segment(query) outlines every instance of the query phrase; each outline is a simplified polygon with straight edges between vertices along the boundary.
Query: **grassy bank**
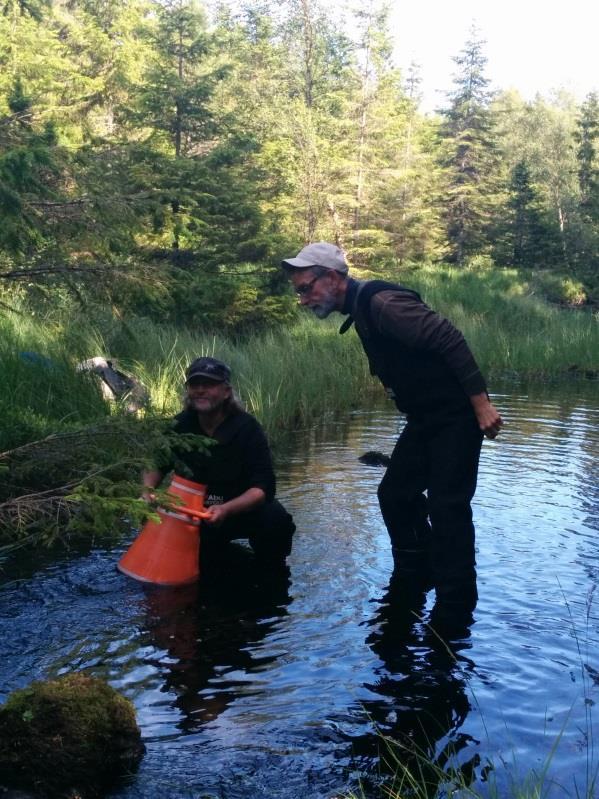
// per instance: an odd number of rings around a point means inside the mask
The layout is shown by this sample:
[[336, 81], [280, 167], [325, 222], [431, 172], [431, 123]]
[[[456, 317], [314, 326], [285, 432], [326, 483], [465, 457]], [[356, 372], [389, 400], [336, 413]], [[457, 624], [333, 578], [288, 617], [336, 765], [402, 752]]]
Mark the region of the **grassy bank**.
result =
[[[49, 315], [7, 314], [0, 318], [0, 375], [4, 389], [1, 402], [4, 418], [15, 421], [14, 434], [0, 443], [0, 450], [66, 427], [86, 423], [109, 412], [100, 399], [92, 380], [74, 372], [75, 363], [95, 355], [116, 358], [123, 368], [138, 377], [150, 390], [152, 407], [158, 414], [170, 414], [178, 410], [184, 365], [199, 354], [217, 355], [232, 364], [238, 390], [250, 410], [259, 417], [270, 433], [306, 424], [325, 413], [361, 404], [365, 392], [380, 390], [369, 376], [366, 361], [354, 330], [338, 336], [339, 314], [323, 323], [302, 312], [293, 326], [235, 340], [214, 333], [170, 328], [146, 319], [119, 320], [108, 314], [91, 319], [74, 309]], [[590, 311], [564, 310], [545, 302], [534, 294], [533, 284], [515, 270], [471, 270], [431, 267], [389, 276], [419, 290], [428, 304], [451, 319], [463, 332], [488, 378], [505, 374], [544, 379], [575, 375], [596, 376], [599, 372], [599, 317]], [[26, 357], [31, 352], [43, 357], [37, 362]]]
[[[81, 507], [83, 498], [89, 509], [87, 527], [97, 531], [102, 517], [110, 530], [115, 518], [132, 517], [140, 468], [147, 463], [152, 446], [166, 446], [154, 421], [170, 417], [179, 410], [185, 365], [200, 354], [218, 356], [231, 364], [237, 389], [249, 410], [261, 420], [275, 445], [284, 432], [311, 425], [316, 419], [362, 405], [374, 394], [382, 395], [382, 388], [369, 374], [366, 360], [355, 331], [339, 336], [340, 315], [322, 323], [303, 311], [292, 326], [232, 339], [213, 332], [175, 329], [141, 318], [123, 320], [106, 312], [89, 319], [79, 308], [62, 306], [42, 315], [25, 308], [0, 316], [0, 411], [4, 422], [0, 435], [0, 537], [11, 540], [30, 528], [41, 502], [44, 524], [50, 520], [55, 532], [63, 528], [63, 507]], [[508, 270], [467, 270], [422, 268], [390, 277], [420, 290], [425, 300], [462, 329], [493, 389], [493, 377], [506, 374], [529, 378], [596, 377], [599, 371], [599, 324], [597, 316], [587, 311], [562, 310], [539, 299], [523, 276]], [[76, 371], [77, 362], [99, 355], [116, 360], [122, 369], [138, 378], [150, 392], [149, 410], [135, 418], [101, 400], [97, 376]]]
[[440, 269], [431, 267], [415, 270], [401, 278], [408, 286], [416, 288], [430, 306], [446, 315], [464, 334], [484, 371], [490, 378], [507, 374], [539, 379], [556, 378], [574, 374], [599, 377], [599, 314], [588, 309], [575, 310], [548, 303], [538, 292], [534, 276], [507, 269]]
[[78, 362], [97, 355], [116, 359], [120, 368], [138, 378], [150, 391], [152, 412], [168, 416], [180, 410], [185, 367], [197, 355], [214, 355], [232, 365], [235, 386], [250, 411], [260, 418], [269, 432], [301, 426], [325, 412], [339, 410], [362, 403], [363, 392], [376, 389], [356, 337], [338, 335], [338, 324], [317, 324], [305, 315], [292, 328], [264, 333], [237, 343], [215, 334], [191, 333], [157, 325], [141, 318], [125, 324], [96, 319], [96, 326], [84, 329], [82, 320], [71, 320], [68, 329], [60, 322], [19, 317], [0, 320], [0, 344], [1, 376], [4, 387], [0, 407], [4, 417], [13, 420], [0, 435], [0, 450], [21, 445], [34, 438], [87, 423], [119, 410], [107, 406], [100, 397], [95, 376], [74, 370]]

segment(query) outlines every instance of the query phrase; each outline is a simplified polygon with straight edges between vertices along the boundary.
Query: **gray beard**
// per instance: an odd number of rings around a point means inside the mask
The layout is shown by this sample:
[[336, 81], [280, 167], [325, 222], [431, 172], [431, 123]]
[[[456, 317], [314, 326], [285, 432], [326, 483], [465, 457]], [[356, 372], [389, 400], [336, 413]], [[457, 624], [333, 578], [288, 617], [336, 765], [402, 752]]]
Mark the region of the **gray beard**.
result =
[[310, 309], [318, 319], [325, 319], [334, 309], [334, 305], [331, 303], [328, 303], [315, 306]]
[[199, 406], [199, 401], [197, 404], [193, 401], [190, 402], [191, 407], [198, 413], [206, 414], [211, 413], [218, 409], [221, 404], [221, 402], [217, 400], [210, 400], [202, 407]]

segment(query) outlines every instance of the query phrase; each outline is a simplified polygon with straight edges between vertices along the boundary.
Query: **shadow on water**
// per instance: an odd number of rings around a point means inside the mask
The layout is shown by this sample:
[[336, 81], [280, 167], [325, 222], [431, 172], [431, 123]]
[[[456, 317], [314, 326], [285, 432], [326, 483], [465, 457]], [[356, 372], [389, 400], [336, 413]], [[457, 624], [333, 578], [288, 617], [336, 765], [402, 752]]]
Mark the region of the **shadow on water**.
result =
[[449, 638], [445, 639], [424, 620], [426, 594], [406, 596], [404, 587], [393, 574], [383, 596], [377, 603], [376, 613], [365, 623], [369, 631], [365, 641], [380, 662], [374, 669], [373, 680], [365, 685], [371, 696], [363, 700], [362, 707], [373, 725], [373, 731], [354, 738], [352, 744], [355, 758], [363, 774], [362, 785], [366, 796], [379, 796], [393, 790], [401, 794], [417, 785], [416, 796], [435, 796], [440, 784], [446, 782], [459, 771], [458, 784], [469, 784], [480, 761], [479, 753], [473, 750], [479, 742], [460, 730], [472, 708], [467, 676], [474, 670], [474, 662], [466, 656], [472, 646], [470, 640], [472, 616], [456, 619]]
[[[144, 598], [141, 605], [144, 615], [142, 626], [151, 645], [160, 655], [153, 663], [162, 674], [163, 684], [161, 692], [177, 696], [172, 705], [180, 711], [180, 718], [176, 725], [181, 734], [196, 732], [203, 725], [214, 720], [247, 688], [249, 675], [275, 661], [275, 656], [256, 657], [250, 653], [250, 645], [254, 646], [270, 634], [279, 619], [286, 615], [289, 602], [289, 570], [264, 576], [257, 573], [253, 553], [241, 544], [230, 543], [220, 563], [198, 583], [179, 587], [144, 586]], [[217, 677], [218, 691], [210, 686]], [[145, 661], [152, 665], [152, 657]], [[252, 695], [251, 689], [244, 694]]]
[[[479, 600], [473, 623], [456, 632], [447, 647], [430, 630], [432, 593], [407, 607], [393, 577], [389, 542], [375, 496], [384, 468], [362, 464], [358, 458], [368, 450], [390, 453], [402, 423], [389, 405], [365, 409], [294, 437], [294, 445], [278, 451], [279, 496], [298, 524], [287, 577], [275, 581], [257, 577], [251, 551], [233, 544], [223, 568], [184, 589], [151, 588], [123, 576], [115, 568], [124, 547], [82, 549], [53, 562], [37, 552], [7, 570], [0, 594], [1, 696], [34, 680], [80, 670], [103, 678], [134, 701], [147, 752], [133, 781], [110, 794], [116, 799], [327, 799], [349, 795], [386, 796], [397, 771], [426, 780], [432, 796], [442, 774], [485, 792], [488, 762], [509, 767], [496, 796], [511, 795], [512, 781], [534, 769], [540, 773], [551, 756], [551, 779], [574, 794], [572, 779], [581, 787], [593, 767], [593, 709], [599, 701], [596, 655], [599, 644], [599, 615], [591, 600], [599, 582], [598, 473], [599, 420], [596, 391], [509, 386], [495, 398], [507, 421], [499, 441], [484, 443], [475, 504]], [[433, 765], [424, 769], [422, 753]]]

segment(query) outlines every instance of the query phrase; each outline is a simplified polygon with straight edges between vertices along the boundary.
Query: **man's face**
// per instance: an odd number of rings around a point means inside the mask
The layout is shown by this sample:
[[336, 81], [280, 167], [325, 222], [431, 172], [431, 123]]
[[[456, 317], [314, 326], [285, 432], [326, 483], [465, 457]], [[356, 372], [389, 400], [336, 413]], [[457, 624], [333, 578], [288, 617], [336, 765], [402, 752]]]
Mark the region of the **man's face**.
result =
[[231, 388], [227, 383], [220, 381], [216, 381], [203, 377], [194, 377], [186, 385], [190, 406], [199, 413], [211, 413], [219, 409], [231, 395]]
[[298, 301], [302, 306], [306, 306], [319, 318], [324, 319], [333, 311], [337, 309], [337, 294], [335, 280], [335, 273], [331, 270], [319, 275], [317, 269], [307, 268], [292, 272], [290, 278], [298, 297]]

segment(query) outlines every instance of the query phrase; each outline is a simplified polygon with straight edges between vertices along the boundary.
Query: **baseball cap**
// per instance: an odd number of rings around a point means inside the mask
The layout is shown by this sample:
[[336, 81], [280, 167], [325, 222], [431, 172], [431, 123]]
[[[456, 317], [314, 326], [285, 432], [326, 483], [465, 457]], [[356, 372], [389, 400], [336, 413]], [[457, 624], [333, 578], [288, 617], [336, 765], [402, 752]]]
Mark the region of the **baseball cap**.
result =
[[310, 243], [302, 249], [295, 258], [289, 258], [282, 261], [283, 266], [289, 266], [297, 268], [307, 268], [317, 266], [336, 271], [343, 275], [348, 274], [348, 265], [343, 251], [335, 245], [325, 242]]
[[192, 362], [186, 371], [186, 383], [192, 379], [198, 377], [204, 377], [212, 380], [216, 382], [229, 382], [231, 375], [231, 370], [226, 364], [221, 361], [211, 357], [199, 357]]

